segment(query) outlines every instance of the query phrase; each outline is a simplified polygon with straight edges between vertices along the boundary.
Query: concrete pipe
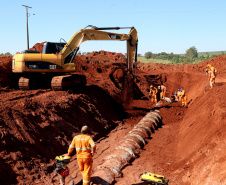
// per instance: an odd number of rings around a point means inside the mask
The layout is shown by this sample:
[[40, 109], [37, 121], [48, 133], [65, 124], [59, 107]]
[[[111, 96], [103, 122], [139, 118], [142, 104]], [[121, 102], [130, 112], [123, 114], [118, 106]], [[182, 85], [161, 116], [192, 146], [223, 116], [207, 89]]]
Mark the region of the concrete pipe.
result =
[[114, 174], [110, 169], [106, 168], [106, 169], [100, 166], [100, 168], [98, 165], [98, 169], [91, 178], [91, 182], [92, 180], [93, 184], [98, 185], [109, 185], [113, 183], [114, 179]]
[[146, 131], [138, 128], [132, 128], [134, 129], [130, 131], [129, 134], [135, 134], [141, 136], [143, 138], [148, 137], [148, 134], [147, 136]]
[[145, 132], [148, 138], [149, 137], [151, 136], [151, 129], [149, 127], [142, 124], [137, 124], [134, 128], [134, 129], [143, 130], [143, 132]]
[[129, 132], [111, 153], [112, 154], [105, 158], [103, 163], [97, 167], [97, 169], [93, 175], [92, 180], [93, 184], [100, 185], [108, 185], [112, 184], [115, 180], [115, 177], [120, 177], [121, 175], [121, 169], [130, 162], [131, 162], [132, 159], [136, 157], [136, 153], [139, 152], [142, 147], [145, 146], [146, 142], [145, 143], [145, 138], [150, 138], [152, 132], [153, 133], [162, 123], [161, 119], [162, 120], [161, 116], [156, 112], [158, 111], [151, 111], [141, 119], [139, 123]]
[[[117, 157], [112, 157], [112, 156], [108, 158], [101, 166], [106, 169], [106, 168], [112, 171], [115, 177], [116, 176], [120, 176], [121, 172], [120, 170], [122, 166], [123, 162]], [[122, 150], [121, 153], [123, 153]], [[115, 165], [112, 165], [113, 164]]]
[[148, 127], [151, 131], [151, 133], [154, 133], [155, 131], [155, 127], [153, 123], [152, 122], [142, 121], [140, 123], [139, 122], [137, 126], [146, 127], [147, 128]]
[[145, 144], [145, 142], [143, 138], [138, 135], [134, 134], [130, 133], [132, 134], [128, 134], [125, 138], [124, 137], [125, 141], [130, 141], [134, 143], [137, 143], [133, 145], [137, 146], [138, 143], [139, 147], [139, 148], [143, 148]]

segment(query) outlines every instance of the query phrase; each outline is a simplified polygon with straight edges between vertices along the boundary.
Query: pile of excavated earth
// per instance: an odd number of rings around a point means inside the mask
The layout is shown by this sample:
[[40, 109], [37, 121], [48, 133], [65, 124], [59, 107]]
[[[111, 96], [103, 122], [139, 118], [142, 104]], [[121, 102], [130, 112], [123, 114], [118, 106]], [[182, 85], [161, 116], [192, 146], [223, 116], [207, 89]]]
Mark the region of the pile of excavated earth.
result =
[[[190, 185], [194, 184], [217, 185], [226, 184], [226, 103], [225, 99], [226, 91], [226, 55], [220, 55], [212, 59], [196, 64], [169, 65], [150, 63], [142, 63], [138, 62], [133, 87], [125, 86], [126, 59], [122, 54], [102, 51], [82, 56], [76, 56], [74, 62], [78, 70], [77, 74], [84, 74], [87, 79], [87, 86], [82, 88], [64, 91], [54, 91], [50, 89], [19, 90], [15, 85], [14, 77], [11, 71], [11, 63], [12, 57], [0, 56], [0, 167], [0, 184], [35, 184], [44, 185], [59, 184], [59, 177], [54, 170], [55, 157], [66, 153], [70, 143], [75, 135], [79, 133], [82, 126], [87, 124], [92, 130], [92, 136], [97, 145], [97, 151], [93, 159], [93, 166], [92, 177], [99, 173], [100, 167], [123, 141], [130, 132], [142, 119], [149, 112], [156, 111], [161, 117], [163, 123], [145, 137], [143, 146], [139, 148], [114, 177], [112, 184], [119, 185], [137, 185], [148, 184], [139, 179], [139, 175], [145, 172], [150, 172], [162, 175], [169, 179], [169, 184], [176, 185]], [[180, 102], [169, 103], [160, 101], [157, 105], [151, 102], [148, 95], [150, 84], [158, 85], [162, 83], [167, 87], [167, 97], [171, 98], [178, 88], [183, 88], [188, 94], [188, 108], [182, 107]], [[72, 179], [76, 183], [81, 184], [82, 177], [77, 164], [76, 155], [74, 155], [68, 165], [70, 173], [66, 180], [67, 185]], [[218, 71], [214, 88], [210, 89], [205, 71], [207, 63], [213, 65]], [[129, 98], [125, 96], [131, 87], [133, 91], [132, 100], [129, 105], [122, 104]]]

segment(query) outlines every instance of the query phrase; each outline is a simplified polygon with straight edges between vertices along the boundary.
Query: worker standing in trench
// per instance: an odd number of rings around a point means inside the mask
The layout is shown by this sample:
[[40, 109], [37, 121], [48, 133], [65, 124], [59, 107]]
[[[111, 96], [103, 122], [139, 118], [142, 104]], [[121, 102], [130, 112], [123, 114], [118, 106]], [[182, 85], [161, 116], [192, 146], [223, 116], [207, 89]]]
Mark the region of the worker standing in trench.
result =
[[158, 86], [158, 91], [160, 91], [160, 99], [164, 100], [162, 101], [165, 102], [166, 90], [166, 86], [162, 85]]
[[158, 89], [152, 85], [150, 85], [150, 89], [149, 96], [151, 96], [151, 102], [157, 103], [157, 95]]
[[182, 89], [178, 89], [178, 92], [175, 93], [174, 96], [175, 101], [181, 101], [182, 102], [182, 106], [186, 107], [187, 108], [188, 107], [187, 100], [187, 94], [184, 89], [180, 88]]
[[181, 101], [182, 95], [182, 93], [183, 89], [178, 89], [177, 93], [177, 97], [178, 101]]
[[68, 151], [68, 153], [63, 155], [70, 156], [73, 150], [76, 149], [77, 155], [77, 159], [80, 171], [81, 171], [83, 178], [83, 185], [90, 185], [91, 181], [92, 160], [92, 156], [93, 157], [96, 150], [96, 146], [95, 143], [91, 137], [91, 136], [88, 135], [90, 130], [88, 126], [83, 126], [81, 130], [81, 134], [74, 137], [71, 144], [70, 145]]
[[181, 97], [182, 105], [183, 106], [187, 108], [187, 94], [184, 89], [181, 93]]

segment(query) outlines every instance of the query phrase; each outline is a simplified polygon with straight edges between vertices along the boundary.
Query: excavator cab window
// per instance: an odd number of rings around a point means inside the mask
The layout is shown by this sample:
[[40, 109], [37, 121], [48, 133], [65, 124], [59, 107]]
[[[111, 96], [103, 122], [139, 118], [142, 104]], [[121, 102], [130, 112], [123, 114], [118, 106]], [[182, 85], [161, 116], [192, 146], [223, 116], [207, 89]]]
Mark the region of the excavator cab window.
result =
[[[50, 42], [46, 42], [43, 46], [43, 52], [41, 53], [46, 54], [56, 54], [60, 53], [60, 52], [64, 47], [66, 43], [60, 43]], [[75, 50], [71, 52], [65, 59], [64, 63], [71, 63], [72, 61], [73, 55], [74, 57], [77, 52], [77, 50]]]
[[41, 53], [46, 54], [58, 54], [63, 48], [65, 44], [66, 43], [58, 43], [50, 42], [46, 42], [43, 47], [43, 52]]

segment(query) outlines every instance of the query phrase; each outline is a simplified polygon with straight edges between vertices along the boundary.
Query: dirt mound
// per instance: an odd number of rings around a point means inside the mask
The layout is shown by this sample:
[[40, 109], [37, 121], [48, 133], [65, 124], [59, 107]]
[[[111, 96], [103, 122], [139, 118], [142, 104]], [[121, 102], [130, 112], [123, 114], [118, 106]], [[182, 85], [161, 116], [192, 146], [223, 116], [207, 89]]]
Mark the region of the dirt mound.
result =
[[[89, 85], [77, 92], [72, 91], [68, 92], [56, 92], [48, 90], [36, 90], [26, 91], [10, 90], [13, 92], [1, 92], [0, 111], [1, 122], [0, 131], [1, 135], [0, 154], [3, 160], [0, 161], [2, 165], [0, 176], [0, 183], [7, 184], [32, 184], [33, 180], [38, 180], [42, 176], [51, 179], [50, 175], [53, 171], [53, 160], [55, 156], [67, 151], [68, 146], [74, 135], [79, 132], [80, 128], [85, 124], [92, 128], [92, 132], [95, 139], [105, 136], [108, 132], [114, 128], [120, 123], [124, 116], [124, 112], [122, 108], [107, 92], [114, 94], [113, 97], [120, 96], [120, 91], [111, 80], [109, 76], [112, 70], [111, 65], [105, 68], [102, 64], [102, 59], [112, 62], [118, 61], [121, 55], [107, 52], [100, 51], [101, 55], [107, 57], [94, 57], [101, 63], [90, 64], [77, 57], [82, 65], [81, 71], [87, 74]], [[0, 59], [1, 63], [0, 67], [1, 73], [0, 79], [1, 87], [8, 87], [12, 79], [12, 57], [6, 57], [2, 56]], [[43, 43], [37, 43], [35, 48], [42, 50]], [[105, 78], [106, 82], [101, 82], [98, 78]], [[110, 90], [115, 88], [115, 92]], [[93, 56], [98, 55], [94, 52]], [[94, 84], [103, 84], [99, 86]]]
[[122, 103], [126, 100], [123, 99], [123, 94], [127, 94], [128, 88], [124, 88], [122, 87], [126, 85], [127, 75], [126, 64], [126, 60], [125, 56], [120, 53], [115, 53], [103, 51], [98, 51], [100, 52], [92, 52], [91, 54], [85, 55], [77, 55], [73, 61], [75, 64], [78, 73], [85, 75], [87, 78], [87, 85], [91, 85], [94, 84], [102, 88], [116, 100], [117, 102]]
[[[94, 84], [104, 88], [106, 90], [112, 95], [115, 96], [120, 97], [120, 92], [122, 88], [125, 74], [126, 60], [125, 56], [120, 53], [115, 53], [103, 51], [95, 52], [88, 55], [80, 55], [76, 56], [73, 62], [75, 63], [76, 67], [78, 73], [86, 75], [88, 84], [90, 85]], [[0, 87], [6, 88], [7, 87], [12, 88], [16, 88], [17, 84], [13, 79], [14, 79], [12, 72], [12, 56], [8, 57], [0, 56], [0, 68], [1, 72], [0, 77]], [[43, 43], [38, 43], [34, 45], [34, 47], [30, 50], [39, 50], [39, 52], [42, 52], [42, 49], [45, 42], [41, 42]], [[107, 88], [110, 79], [111, 87]], [[105, 79], [107, 82], [103, 82], [99, 79]], [[111, 88], [115, 88], [113, 95]], [[121, 76], [118, 76], [118, 73], [122, 73]]]
[[38, 50], [41, 54], [43, 50], [43, 46], [46, 42], [46, 41], [41, 43], [37, 43], [31, 48], [28, 50]]
[[[183, 182], [190, 182], [190, 179], [196, 179], [197, 184], [208, 184], [220, 183], [225, 184], [226, 180], [225, 178], [225, 174], [222, 173], [226, 167], [225, 158], [226, 145], [225, 141], [226, 139], [225, 132], [226, 134], [225, 122], [226, 114], [225, 110], [226, 106], [226, 102], [224, 100], [224, 95], [226, 90], [226, 86], [225, 82], [217, 81], [216, 85], [211, 91], [209, 90], [204, 94], [202, 88], [196, 89], [198, 96], [196, 94], [196, 100], [191, 102], [193, 104], [187, 112], [183, 119], [183, 124], [180, 129], [179, 138], [180, 142], [179, 142], [177, 154], [181, 161], [183, 161], [185, 166], [189, 169], [187, 173], [183, 178]], [[199, 114], [196, 113], [200, 110]]]
[[[1, 150], [0, 155], [4, 160], [4, 163], [13, 166], [13, 172], [9, 171], [11, 175], [5, 178], [1, 172], [0, 176], [1, 182], [6, 184], [28, 182], [32, 182], [32, 179], [39, 179], [40, 176], [53, 171], [53, 163], [51, 163], [55, 156], [67, 151], [70, 142], [75, 134], [78, 133], [83, 125], [88, 125], [92, 130], [93, 135], [96, 140], [104, 135], [117, 126], [117, 121], [121, 120], [123, 115], [122, 108], [108, 95], [100, 88], [96, 86], [91, 86], [86, 88], [82, 94], [70, 94], [66, 92], [57, 92], [46, 90], [39, 90], [28, 92], [19, 91], [1, 95], [0, 111], [1, 123], [1, 141], [0, 146]], [[40, 163], [46, 163], [50, 162], [44, 169]], [[8, 172], [10, 168], [6, 166], [6, 169], [1, 168], [1, 170]], [[105, 102], [101, 102], [104, 98]], [[26, 172], [29, 168], [29, 173]]]
[[[156, 64], [150, 63], [146, 64], [138, 63], [136, 79], [132, 87], [126, 86], [126, 58], [121, 54], [100, 51], [84, 56], [76, 56], [74, 61], [79, 73], [87, 76], [87, 87], [70, 91], [32, 90], [26, 91], [14, 90], [9, 86], [12, 77], [11, 66], [12, 57], [0, 57], [0, 84], [1, 88], [0, 115], [0, 135], [1, 139], [0, 148], [0, 184], [58, 184], [59, 180], [53, 169], [53, 165], [55, 156], [65, 153], [74, 135], [78, 133], [81, 127], [86, 124], [92, 128], [92, 135], [97, 144], [97, 153], [94, 158], [94, 173], [105, 157], [109, 155], [114, 148], [140, 119], [153, 108], [159, 110], [163, 120], [164, 125], [147, 139], [147, 144], [136, 159], [122, 170], [123, 176], [116, 179], [115, 184], [126, 185], [131, 184], [135, 185], [142, 184], [138, 177], [143, 172], [148, 171], [164, 175], [171, 180], [169, 184], [183, 184], [187, 185], [194, 184], [225, 184], [225, 150], [225, 105], [224, 96], [226, 89], [226, 67], [225, 62], [226, 56], [222, 55], [210, 60], [195, 64], [172, 65]], [[149, 101], [148, 94], [150, 84], [158, 85], [162, 83], [166, 85], [169, 98], [178, 88], [184, 88], [188, 94], [189, 108], [182, 108], [178, 102], [170, 104], [164, 103], [158, 107]], [[206, 81], [205, 68], [208, 62], [218, 69], [218, 73], [215, 86], [211, 91], [208, 87], [205, 93]], [[134, 101], [131, 109], [124, 110], [121, 105], [124, 94], [122, 90], [126, 87], [128, 91], [134, 90]], [[74, 155], [69, 166], [71, 173], [67, 180], [67, 184], [72, 178], [77, 183], [82, 179]], [[9, 91], [3, 91], [6, 86]]]
[[6, 88], [11, 88], [13, 87], [12, 70], [12, 56], [1, 56], [0, 54], [0, 86], [1, 90], [5, 89]]
[[79, 55], [78, 57], [80, 58], [87, 63], [93, 64], [110, 63], [108, 62], [113, 63], [117, 62], [122, 63], [126, 63], [127, 60], [125, 56], [120, 53], [108, 52], [102, 50], [98, 52], [92, 52], [91, 54], [85, 55]]

